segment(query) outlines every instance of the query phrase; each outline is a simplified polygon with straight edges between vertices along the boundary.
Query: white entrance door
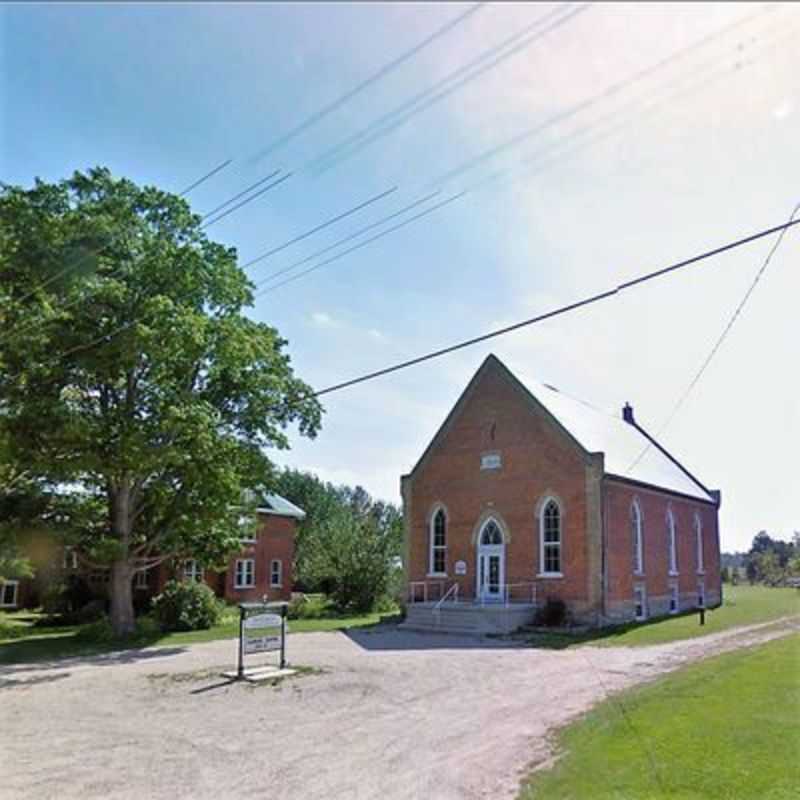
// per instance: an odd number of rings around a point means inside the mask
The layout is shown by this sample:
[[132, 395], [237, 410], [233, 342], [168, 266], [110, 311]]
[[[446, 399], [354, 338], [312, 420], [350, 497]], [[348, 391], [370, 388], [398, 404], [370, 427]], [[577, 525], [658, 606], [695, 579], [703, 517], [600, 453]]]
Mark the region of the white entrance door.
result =
[[483, 527], [479, 538], [477, 558], [477, 590], [476, 595], [481, 602], [502, 602], [504, 598], [505, 546], [501, 532], [495, 521], [490, 519]]

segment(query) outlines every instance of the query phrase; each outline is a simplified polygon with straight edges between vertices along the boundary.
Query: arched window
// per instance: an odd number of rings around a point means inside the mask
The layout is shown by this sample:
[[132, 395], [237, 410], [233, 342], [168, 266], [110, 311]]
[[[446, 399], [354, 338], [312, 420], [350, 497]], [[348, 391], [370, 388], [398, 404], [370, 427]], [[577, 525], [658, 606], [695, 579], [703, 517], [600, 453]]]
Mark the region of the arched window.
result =
[[694, 528], [696, 544], [697, 573], [704, 573], [703, 545], [702, 522], [699, 514], [695, 513], [694, 518]]
[[631, 530], [633, 549], [633, 571], [637, 574], [642, 574], [644, 570], [643, 551], [643, 521], [642, 512], [638, 501], [634, 500], [631, 506], [630, 517], [631, 515]]
[[671, 508], [667, 508], [666, 518], [669, 565], [669, 573], [672, 575], [678, 575], [677, 556], [676, 523], [674, 514]]
[[561, 547], [562, 542], [561, 519], [561, 510], [555, 499], [549, 498], [543, 506], [540, 515], [540, 566], [542, 574], [561, 574], [562, 570]]
[[439, 508], [432, 517], [430, 528], [430, 574], [446, 574], [446, 554], [447, 550], [446, 537], [447, 520], [444, 509]]
[[503, 545], [503, 539], [502, 534], [496, 522], [491, 518], [484, 526], [481, 532], [480, 545]]

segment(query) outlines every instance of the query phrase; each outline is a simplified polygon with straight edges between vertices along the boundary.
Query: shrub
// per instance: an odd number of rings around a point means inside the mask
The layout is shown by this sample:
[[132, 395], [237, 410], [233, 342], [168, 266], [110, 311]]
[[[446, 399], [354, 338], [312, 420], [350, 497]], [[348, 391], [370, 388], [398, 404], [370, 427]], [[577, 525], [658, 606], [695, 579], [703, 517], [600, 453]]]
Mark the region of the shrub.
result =
[[537, 611], [536, 620], [537, 624], [549, 627], [562, 627], [568, 623], [568, 615], [566, 605], [562, 599], [550, 597], [546, 601], [544, 606]]
[[330, 615], [330, 602], [322, 595], [301, 595], [303, 596], [293, 598], [288, 607], [287, 612], [288, 619], [319, 619]]
[[136, 623], [135, 637], [144, 641], [155, 639], [159, 637], [161, 633], [161, 626], [157, 620], [151, 616], [147, 615], [137, 618]]
[[166, 584], [162, 593], [154, 598], [152, 604], [152, 613], [163, 631], [183, 631], [207, 629], [218, 623], [222, 613], [222, 608], [213, 592], [207, 585], [193, 581], [183, 581], [171, 580]]
[[[79, 619], [79, 611], [95, 600], [94, 596], [85, 580], [78, 576], [69, 576], [66, 581], [52, 584], [47, 587], [42, 594], [41, 602], [44, 612], [50, 616], [62, 615], [64, 624], [72, 624], [76, 622], [89, 621]], [[50, 620], [46, 623], [50, 625], [55, 621]]]
[[109, 619], [106, 616], [96, 621], [82, 626], [76, 634], [76, 639], [82, 642], [93, 643], [106, 643], [115, 640], [115, 635]]
[[105, 602], [101, 599], [94, 599], [85, 605], [74, 615], [77, 623], [82, 624], [95, 622], [101, 619], [105, 616]]

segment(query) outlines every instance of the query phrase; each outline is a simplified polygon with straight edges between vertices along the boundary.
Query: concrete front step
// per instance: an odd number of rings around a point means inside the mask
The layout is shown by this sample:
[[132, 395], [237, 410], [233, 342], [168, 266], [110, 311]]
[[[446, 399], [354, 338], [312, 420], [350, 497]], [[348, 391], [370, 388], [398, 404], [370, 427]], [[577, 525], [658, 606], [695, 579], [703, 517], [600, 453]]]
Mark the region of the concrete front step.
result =
[[535, 609], [533, 605], [483, 606], [471, 604], [447, 604], [434, 611], [434, 604], [411, 604], [407, 607], [406, 618], [400, 627], [406, 630], [410, 630], [479, 635], [509, 633], [532, 622], [535, 614]]

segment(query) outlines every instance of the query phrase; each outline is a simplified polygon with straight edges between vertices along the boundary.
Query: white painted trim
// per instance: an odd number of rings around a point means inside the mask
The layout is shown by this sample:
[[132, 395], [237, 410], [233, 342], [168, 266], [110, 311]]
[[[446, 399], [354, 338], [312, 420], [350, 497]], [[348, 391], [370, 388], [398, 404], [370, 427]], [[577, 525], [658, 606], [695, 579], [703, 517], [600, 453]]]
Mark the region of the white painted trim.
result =
[[[0, 581], [0, 608], [18, 608], [19, 585], [19, 581], [14, 579], [11, 579]], [[11, 604], [3, 602], [6, 586], [14, 586], [13, 600]]]
[[[637, 621], [644, 621], [648, 619], [648, 611], [646, 586], [643, 584], [636, 584], [633, 588], [634, 609], [635, 619]], [[637, 592], [641, 594], [641, 603], [642, 611], [641, 615], [636, 613], [637, 597]]]
[[[447, 571], [441, 572], [434, 571], [434, 551], [443, 551], [445, 567], [447, 566], [448, 539], [449, 533], [449, 517], [447, 509], [443, 503], [437, 502], [433, 506], [428, 518], [428, 577], [441, 577], [447, 575]], [[435, 522], [437, 517], [440, 512], [444, 515], [444, 546], [440, 546], [434, 547], [435, 535]]]
[[564, 574], [561, 572], [553, 572], [543, 573], [541, 572], [536, 574], [536, 578], [549, 579], [554, 579], [563, 578]]
[[545, 512], [551, 502], [555, 504], [558, 511], [558, 553], [559, 567], [563, 567], [563, 541], [564, 537], [563, 532], [564, 527], [563, 523], [564, 517], [563, 506], [559, 499], [552, 494], [546, 496], [540, 501], [538, 513], [539, 533], [539, 558], [540, 576], [563, 576], [562, 570], [554, 571], [544, 571], [545, 561], [544, 552], [545, 548], [544, 535], [544, 518]]
[[704, 574], [704, 557], [702, 521], [699, 513], [695, 511], [693, 519], [693, 527], [695, 538], [695, 548], [696, 568], [697, 574]]
[[426, 578], [445, 578], [449, 577], [447, 572], [437, 573], [431, 572], [426, 573]]
[[[283, 562], [279, 559], [270, 559], [270, 588], [282, 588], [283, 584], [282, 582], [283, 572]], [[278, 582], [274, 582], [275, 572], [274, 568], [277, 563], [278, 567]]]
[[[498, 583], [499, 591], [496, 596], [488, 595], [489, 599], [498, 602], [503, 602], [503, 588], [505, 581], [506, 544], [507, 538], [503, 525], [493, 516], [489, 515], [482, 523], [478, 532], [477, 541], [475, 579], [475, 598], [482, 601], [486, 599], [480, 583], [481, 571], [481, 562], [483, 557], [487, 559], [492, 556], [499, 556]], [[483, 536], [483, 532], [491, 522], [496, 526], [500, 534], [502, 540], [501, 544], [484, 545], [481, 541]]]
[[[233, 588], [238, 590], [251, 588], [255, 587], [255, 558], [246, 558], [244, 559], [236, 559], [234, 566], [234, 577]], [[248, 562], [252, 565], [251, 574], [251, 582], [245, 583], [239, 583], [239, 570], [238, 566], [241, 562], [243, 564]], [[242, 572], [243, 576], [246, 576], [247, 570], [243, 567]]]
[[678, 566], [677, 522], [671, 504], [668, 504], [666, 512], [666, 518], [668, 541], [668, 553], [669, 575], [674, 576], [679, 575]]
[[[669, 588], [670, 592], [670, 603], [669, 614], [674, 615], [680, 613], [680, 594], [679, 585], [675, 582], [670, 584]], [[673, 598], [675, 601], [675, 609], [672, 608], [672, 604]]]
[[635, 534], [636, 538], [636, 562], [633, 566], [633, 574], [637, 576], [644, 576], [644, 515], [638, 497], [634, 496], [632, 500], [629, 512], [629, 523], [636, 523], [636, 530]]

